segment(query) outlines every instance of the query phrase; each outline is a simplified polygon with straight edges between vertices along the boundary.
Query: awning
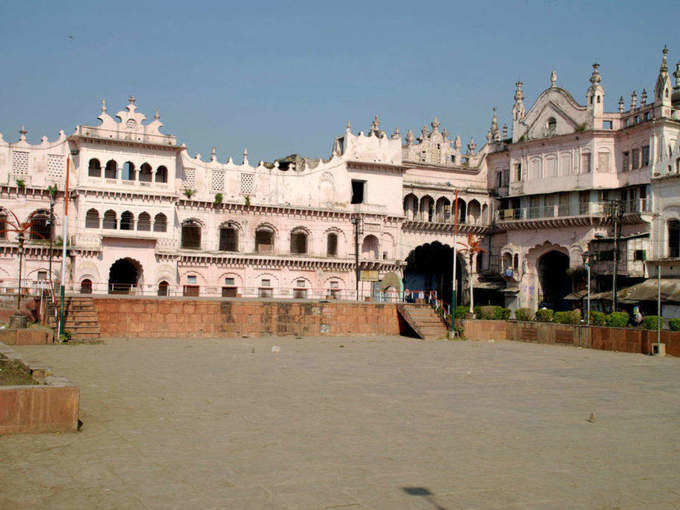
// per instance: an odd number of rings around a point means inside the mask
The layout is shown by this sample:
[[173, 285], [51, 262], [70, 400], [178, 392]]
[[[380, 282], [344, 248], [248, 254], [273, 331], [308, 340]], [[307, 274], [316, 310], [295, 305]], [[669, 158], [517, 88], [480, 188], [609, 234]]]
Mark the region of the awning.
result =
[[[657, 301], [658, 283], [657, 279], [652, 278], [632, 286], [621, 289], [617, 292], [617, 300], [622, 303], [633, 304], [642, 301]], [[664, 302], [671, 302], [680, 303], [680, 279], [661, 279], [661, 300]], [[612, 290], [591, 294], [591, 300], [602, 300], [611, 301], [612, 297]]]
[[[587, 294], [587, 290], [583, 290], [579, 291], [573, 292], [564, 297], [565, 300], [572, 300], [577, 301], [581, 300], [585, 298]], [[591, 298], [592, 300], [592, 295]]]
[[498, 290], [504, 289], [506, 286], [505, 282], [485, 281], [480, 281], [474, 284], [474, 289]]

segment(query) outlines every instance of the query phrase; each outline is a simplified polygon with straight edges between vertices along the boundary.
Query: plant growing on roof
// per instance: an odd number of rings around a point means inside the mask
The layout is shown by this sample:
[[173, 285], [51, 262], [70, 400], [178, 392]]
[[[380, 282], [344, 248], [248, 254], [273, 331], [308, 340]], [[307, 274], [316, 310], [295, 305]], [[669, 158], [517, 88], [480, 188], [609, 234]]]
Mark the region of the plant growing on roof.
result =
[[246, 206], [250, 206], [251, 204], [250, 197], [249, 195], [245, 195], [244, 200], [245, 198], [245, 204]]
[[52, 186], [48, 186], [47, 191], [49, 195], [53, 198], [55, 198], [58, 191], [58, 189], [56, 185], [50, 185]]
[[223, 199], [223, 194], [221, 193], [217, 193], [214, 198], [214, 203], [215, 205], [219, 205], [222, 203]]
[[[481, 246], [481, 237], [468, 233], [466, 243], [457, 243], [463, 247], [459, 250], [468, 256], [470, 271], [471, 276], [474, 268], [473, 263], [475, 255], [485, 251]], [[474, 309], [473, 286], [474, 288], [472, 276], [470, 278], [470, 300], [469, 313], [473, 313]]]
[[184, 195], [189, 199], [195, 194], [195, 190], [187, 188], [184, 191]]
[[25, 181], [22, 179], [17, 179], [16, 182], [17, 187], [20, 189], [21, 189], [25, 188]]

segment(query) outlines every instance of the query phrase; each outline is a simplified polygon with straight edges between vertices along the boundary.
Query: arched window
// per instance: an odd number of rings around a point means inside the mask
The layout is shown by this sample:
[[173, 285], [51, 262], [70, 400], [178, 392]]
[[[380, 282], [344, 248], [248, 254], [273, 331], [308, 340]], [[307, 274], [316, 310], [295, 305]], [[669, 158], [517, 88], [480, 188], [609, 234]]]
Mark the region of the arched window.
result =
[[160, 213], [155, 216], [154, 220], [153, 229], [154, 232], [166, 232], [167, 228], [167, 219], [165, 215]]
[[100, 223], [99, 214], [96, 209], [89, 209], [86, 214], [86, 225], [85, 223], [86, 228], [100, 228]]
[[327, 237], [327, 256], [332, 257], [337, 256], [338, 252], [338, 235], [335, 233], [329, 233]]
[[105, 178], [110, 179], [116, 179], [117, 177], [117, 165], [116, 161], [112, 160], [109, 160], [106, 165], [105, 170]]
[[514, 271], [518, 271], [519, 263], [519, 258], [518, 254], [514, 254], [513, 263], [513, 267]]
[[135, 164], [129, 161], [124, 164], [122, 170], [121, 179], [124, 180], [135, 181]]
[[181, 248], [186, 249], [201, 249], [201, 225], [195, 220], [190, 219], [185, 221], [182, 223], [181, 236]]
[[155, 178], [155, 182], [160, 183], [167, 183], [168, 177], [168, 171], [166, 167], [165, 166], [161, 166], [157, 168]]
[[107, 229], [117, 229], [117, 216], [114, 210], [108, 210], [104, 215], [103, 219], [102, 228]]
[[89, 160], [88, 171], [88, 176], [93, 177], [101, 177], [101, 167], [100, 162], [97, 158], [93, 158]]
[[169, 287], [169, 283], [166, 281], [161, 281], [158, 285], [157, 295], [160, 296], [168, 296], [169, 292], [168, 293]]
[[432, 221], [434, 213], [434, 199], [428, 195], [426, 195], [420, 199], [420, 221]]
[[461, 224], [466, 223], [466, 204], [464, 200], [459, 199], [458, 202], [458, 223]]
[[550, 132], [554, 132], [556, 128], [557, 124], [556, 120], [554, 117], [550, 117], [547, 122], [547, 127]]
[[256, 253], [273, 253], [274, 249], [274, 232], [268, 227], [263, 226], [258, 228], [255, 235]]
[[50, 220], [50, 215], [48, 210], [38, 210], [31, 215], [30, 222], [30, 240], [49, 240], [51, 237], [52, 228]]
[[290, 254], [307, 254], [307, 235], [303, 230], [298, 230], [291, 233], [290, 244]]
[[479, 273], [483, 270], [483, 266], [484, 254], [483, 252], [479, 252], [476, 256], [476, 272]]
[[80, 289], [80, 293], [83, 294], [92, 294], [92, 281], [89, 279], [85, 279], [81, 281]]
[[145, 163], [141, 165], [139, 175], [139, 181], [142, 182], [152, 182], [152, 171], [151, 166], [147, 163]]
[[138, 216], [137, 227], [137, 231], [151, 231], [151, 219], [149, 213], [143, 212]]
[[480, 203], [476, 200], [471, 200], [468, 205], [467, 210], [469, 222], [471, 224], [479, 224], [481, 215], [481, 210]]
[[130, 211], [126, 211], [121, 214], [120, 226], [120, 230], [134, 230], [134, 216]]
[[669, 257], [675, 258], [680, 257], [680, 221], [673, 219], [668, 221], [668, 237]]
[[236, 228], [229, 224], [227, 224], [220, 227], [219, 236], [219, 251], [225, 251], [234, 252], [238, 251], [238, 232]]
[[369, 235], [364, 238], [361, 249], [362, 254], [362, 258], [371, 259], [379, 259], [379, 242], [376, 236], [372, 235]]

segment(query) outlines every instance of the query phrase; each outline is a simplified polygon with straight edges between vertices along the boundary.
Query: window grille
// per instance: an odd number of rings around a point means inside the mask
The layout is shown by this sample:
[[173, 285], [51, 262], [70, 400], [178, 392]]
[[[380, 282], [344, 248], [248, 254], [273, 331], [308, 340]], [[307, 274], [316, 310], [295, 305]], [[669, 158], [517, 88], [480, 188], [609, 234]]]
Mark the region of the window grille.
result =
[[223, 191], [224, 187], [224, 170], [213, 169], [212, 172], [211, 186], [212, 192], [216, 193]]
[[186, 188], [190, 189], [194, 189], [195, 187], [195, 168], [185, 168], [184, 171], [184, 184]]
[[249, 195], [254, 193], [254, 174], [241, 173], [241, 194], [245, 195]]
[[28, 173], [28, 152], [22, 151], [13, 151], [12, 167], [12, 171], [15, 176], [20, 177], [26, 176]]
[[48, 157], [48, 178], [57, 180], [63, 178], [64, 174], [63, 156], [59, 155], [54, 155], [50, 154]]

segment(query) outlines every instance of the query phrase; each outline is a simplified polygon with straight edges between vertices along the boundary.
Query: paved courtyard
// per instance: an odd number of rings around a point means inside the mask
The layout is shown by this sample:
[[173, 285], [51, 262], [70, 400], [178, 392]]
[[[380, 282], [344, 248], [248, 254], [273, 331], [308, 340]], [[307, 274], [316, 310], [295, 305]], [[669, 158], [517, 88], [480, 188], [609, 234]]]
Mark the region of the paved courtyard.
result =
[[267, 339], [223, 340], [112, 340], [99, 345], [17, 347], [27, 359], [39, 360], [81, 386], [81, 433], [0, 437], [0, 508], [230, 509], [289, 508], [378, 509], [550, 509], [573, 508], [616, 509], [680, 508], [680, 360], [522, 343], [426, 342], [402, 338]]

